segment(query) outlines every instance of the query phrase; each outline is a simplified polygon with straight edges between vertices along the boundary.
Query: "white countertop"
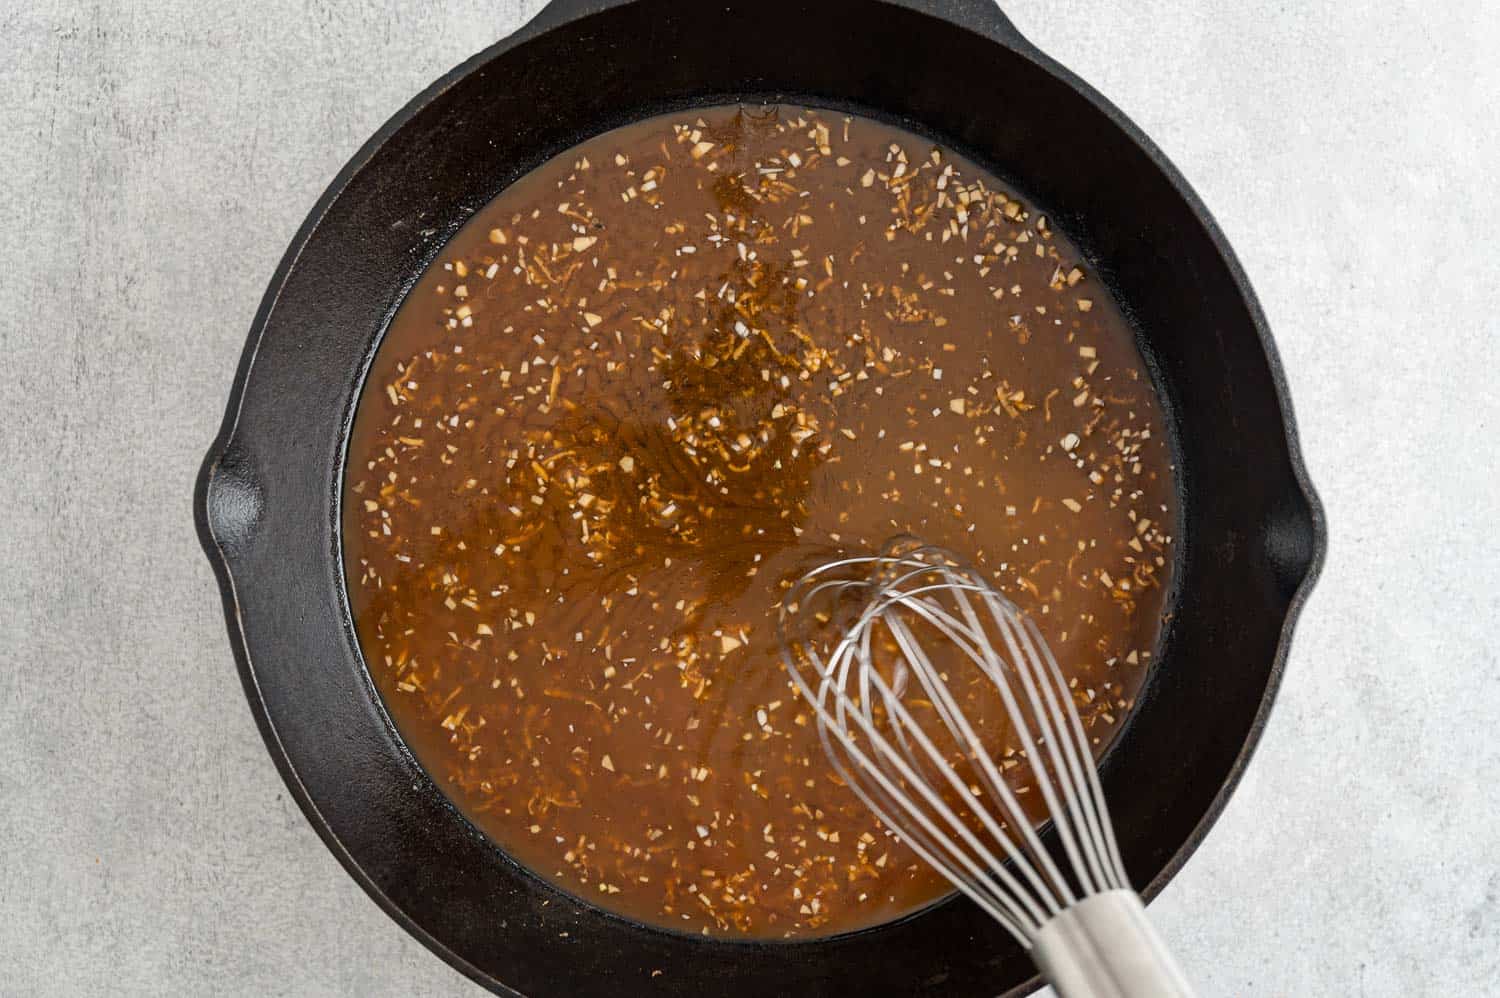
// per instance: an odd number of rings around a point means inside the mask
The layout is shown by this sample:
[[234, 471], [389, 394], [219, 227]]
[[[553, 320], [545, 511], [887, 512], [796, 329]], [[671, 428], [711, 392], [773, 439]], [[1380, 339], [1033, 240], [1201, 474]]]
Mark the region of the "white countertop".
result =
[[[211, 573], [191, 526], [191, 481], [217, 426], [248, 323], [283, 249], [322, 188], [365, 138], [422, 86], [535, 12], [539, 0], [356, 3], [314, 0], [204, 6], [188, 0], [128, 6], [9, 0], [0, 4], [0, 337], [7, 369], [0, 386], [0, 991], [8, 995], [479, 995], [381, 912], [340, 868], [287, 797], [242, 698]], [[1205, 995], [1468, 995], [1500, 993], [1500, 551], [1500, 377], [1500, 8], [1494, 4], [1167, 2], [1011, 0], [1004, 5], [1025, 34], [1120, 105], [1175, 161], [1218, 218], [1262, 298], [1289, 378], [1308, 466], [1331, 523], [1330, 558], [1298, 628], [1279, 701], [1247, 776], [1208, 840], [1150, 910]]]

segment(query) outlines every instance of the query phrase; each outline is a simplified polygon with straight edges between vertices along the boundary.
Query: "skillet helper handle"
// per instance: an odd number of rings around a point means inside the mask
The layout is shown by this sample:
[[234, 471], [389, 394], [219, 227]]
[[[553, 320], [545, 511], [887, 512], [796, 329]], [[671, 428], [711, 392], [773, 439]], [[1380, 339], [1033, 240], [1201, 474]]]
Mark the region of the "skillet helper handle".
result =
[[1131, 890], [1114, 890], [1087, 897], [1066, 909], [1043, 926], [1034, 939], [1031, 954], [1040, 972], [1062, 998], [1193, 998], [1195, 993], [1149, 920], [1140, 897]]
[[992, 0], [886, 0], [927, 13], [969, 30], [978, 32], [1005, 46], [1027, 52], [1036, 52], [1035, 47], [1023, 36], [1003, 10], [1003, 3]]

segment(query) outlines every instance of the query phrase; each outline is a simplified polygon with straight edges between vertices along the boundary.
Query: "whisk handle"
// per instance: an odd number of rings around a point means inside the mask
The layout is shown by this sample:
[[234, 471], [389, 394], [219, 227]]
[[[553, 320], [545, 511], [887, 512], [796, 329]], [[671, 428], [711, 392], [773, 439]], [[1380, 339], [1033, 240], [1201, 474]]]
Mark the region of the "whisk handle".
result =
[[1061, 998], [1191, 998], [1195, 994], [1148, 919], [1140, 897], [1130, 890], [1114, 890], [1086, 897], [1047, 922], [1034, 938], [1031, 953], [1036, 965]]

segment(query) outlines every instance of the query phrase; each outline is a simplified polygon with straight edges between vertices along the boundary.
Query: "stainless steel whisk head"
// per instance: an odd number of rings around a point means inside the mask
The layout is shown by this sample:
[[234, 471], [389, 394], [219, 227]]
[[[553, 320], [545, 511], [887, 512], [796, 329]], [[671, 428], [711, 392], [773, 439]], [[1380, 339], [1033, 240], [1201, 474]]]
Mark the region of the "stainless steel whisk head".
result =
[[[1018, 939], [1053, 986], [1064, 996], [1187, 996], [1192, 992], [1150, 925], [1125, 873], [1088, 741], [1063, 673], [1035, 624], [973, 569], [939, 548], [897, 541], [878, 556], [848, 558], [824, 564], [800, 577], [783, 600], [779, 624], [782, 656], [801, 692], [815, 710], [821, 743], [838, 774], [889, 829]], [[1050, 819], [1060, 856], [1047, 848], [1035, 826]], [[1029, 770], [1029, 785], [1013, 785], [1004, 774], [1023, 765]], [[1024, 805], [1033, 792], [1042, 799], [1041, 813]], [[999, 729], [1005, 729], [1004, 746], [984, 741]]]

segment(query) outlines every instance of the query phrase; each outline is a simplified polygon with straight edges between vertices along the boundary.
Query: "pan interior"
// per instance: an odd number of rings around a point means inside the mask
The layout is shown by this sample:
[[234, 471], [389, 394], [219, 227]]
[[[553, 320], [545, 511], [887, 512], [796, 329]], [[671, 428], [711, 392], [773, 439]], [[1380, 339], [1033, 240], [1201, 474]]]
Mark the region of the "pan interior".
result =
[[[467, 818], [532, 871], [600, 907], [668, 929], [725, 937], [800, 939], [847, 932], [903, 917], [948, 894], [948, 884], [873, 818], [823, 760], [818, 733], [777, 654], [776, 613], [786, 584], [813, 564], [877, 550], [890, 535], [915, 534], [970, 559], [1039, 623], [1063, 665], [1097, 756], [1115, 742], [1155, 661], [1171, 583], [1176, 494], [1167, 426], [1131, 327], [1076, 246], [1011, 185], [941, 144], [863, 116], [796, 105], [754, 103], [696, 108], [647, 119], [583, 142], [515, 182], [450, 240], [407, 296], [373, 363], [354, 425], [344, 495], [344, 554], [355, 624], [372, 677], [408, 747]], [[1007, 717], [982, 691], [964, 690], [975, 721], [1038, 821], [1045, 816]]]

